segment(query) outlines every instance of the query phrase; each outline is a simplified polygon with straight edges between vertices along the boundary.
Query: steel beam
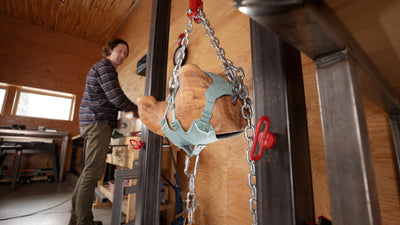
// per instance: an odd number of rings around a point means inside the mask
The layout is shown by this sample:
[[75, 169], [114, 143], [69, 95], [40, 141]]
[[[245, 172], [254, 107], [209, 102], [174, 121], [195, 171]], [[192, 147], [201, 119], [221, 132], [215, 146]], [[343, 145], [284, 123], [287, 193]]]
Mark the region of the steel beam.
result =
[[314, 211], [312, 181], [308, 137], [307, 120], [300, 53], [284, 42], [280, 38], [251, 19], [251, 35], [253, 82], [255, 117], [257, 119], [266, 114], [270, 119], [270, 131], [277, 135], [277, 145], [272, 149], [264, 152], [264, 156], [256, 164], [257, 196], [257, 204], [258, 220], [260, 225], [280, 224], [291, 225], [302, 225], [314, 221]]
[[368, 132], [360, 86], [359, 82], [359, 78], [356, 74], [356, 63], [350, 54], [345, 50], [315, 60], [317, 71], [317, 77], [324, 141], [331, 208], [332, 219], [332, 223], [336, 225], [361, 224], [366, 225], [380, 225], [381, 221], [376, 187], [369, 143]]
[[[139, 193], [137, 196], [137, 200], [135, 222], [136, 225], [159, 225], [160, 191], [160, 187], [162, 147], [162, 137], [153, 133], [143, 126], [142, 131], [142, 140], [145, 146], [140, 153], [140, 163]], [[165, 99], [168, 50], [169, 31], [171, 0], [153, 0], [149, 40], [149, 45], [147, 59], [146, 72], [145, 95], [150, 95], [161, 101]]]
[[357, 60], [357, 64], [366, 72], [360, 74], [364, 91], [363, 95], [390, 114], [400, 114], [400, 98], [392, 89], [381, 73], [372, 62], [367, 55], [334, 13], [323, 1], [317, 0], [290, 0], [286, 1], [274, 0], [234, 0], [233, 3], [238, 9], [248, 15], [253, 19], [266, 28], [277, 34], [282, 39], [312, 59], [319, 58], [344, 49], [348, 49], [349, 53]]
[[[395, 149], [396, 161], [398, 171], [397, 176], [399, 180], [400, 174], [400, 115], [391, 115], [390, 117], [390, 121], [392, 132], [393, 140]], [[400, 183], [400, 180], [399, 181]]]

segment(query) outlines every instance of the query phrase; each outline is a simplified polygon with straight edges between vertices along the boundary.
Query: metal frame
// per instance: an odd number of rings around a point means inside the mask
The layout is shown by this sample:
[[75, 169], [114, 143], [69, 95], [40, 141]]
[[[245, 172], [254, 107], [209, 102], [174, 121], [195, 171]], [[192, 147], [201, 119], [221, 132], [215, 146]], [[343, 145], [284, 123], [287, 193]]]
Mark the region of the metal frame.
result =
[[277, 135], [277, 144], [273, 149], [265, 151], [261, 160], [256, 163], [257, 197], [257, 211], [259, 224], [279, 224], [292, 225], [314, 221], [314, 209], [311, 168], [308, 139], [307, 119], [300, 54], [297, 50], [285, 43], [280, 38], [251, 19], [251, 32], [254, 104], [256, 120], [266, 114], [270, 119], [270, 131]]
[[[248, 15], [263, 27], [272, 31], [289, 44], [314, 60], [317, 67], [318, 85], [320, 97], [324, 139], [326, 155], [333, 224], [360, 224], [371, 225], [380, 224], [380, 214], [376, 188], [373, 171], [365, 116], [361, 95], [366, 97], [384, 110], [390, 115], [399, 115], [400, 108], [397, 96], [384, 79], [382, 75], [334, 13], [323, 1], [313, 0], [293, 0], [289, 1], [269, 0], [234, 0], [234, 4], [239, 10]], [[396, 146], [398, 144], [398, 122], [392, 121], [392, 128]], [[357, 75], [358, 67], [362, 69]], [[397, 146], [395, 153], [399, 153]]]
[[[398, 172], [397, 177], [400, 177], [400, 115], [391, 115], [390, 117], [390, 121], [392, 132], [393, 139], [395, 150], [396, 160]], [[400, 186], [399, 188], [399, 193], [400, 191]]]
[[[159, 224], [160, 192], [162, 137], [153, 133], [143, 126], [142, 131], [142, 139], [144, 146], [140, 153], [140, 161], [139, 193], [137, 196], [137, 200], [135, 220], [135, 225], [157, 225]], [[171, 0], [153, 0], [149, 40], [149, 46], [147, 58], [145, 91], [144, 95], [149, 95], [153, 96], [158, 100], [164, 100], [166, 89], [165, 85], [166, 83], [169, 31]]]
[[6, 139], [11, 141], [12, 140], [17, 140], [20, 142], [25, 142], [38, 141], [43, 142], [50, 143], [54, 141], [62, 141], [61, 146], [61, 152], [59, 158], [59, 174], [58, 176], [60, 183], [63, 179], [64, 169], [66, 154], [68, 145], [69, 132], [47, 132], [27, 130], [4, 129], [0, 129], [0, 138]]
[[[126, 187], [124, 185], [124, 181], [128, 179], [129, 180], [138, 180], [139, 176], [139, 168], [135, 164], [137, 160], [135, 160], [133, 164], [134, 164], [133, 168], [131, 169], [123, 169], [115, 170], [114, 179], [114, 187], [113, 200], [112, 209], [111, 224], [114, 225], [120, 225], [122, 220], [121, 219], [121, 215], [124, 195], [126, 194], [130, 194], [137, 193], [138, 191], [138, 185], [134, 185]], [[132, 225], [135, 223], [133, 222], [128, 222], [130, 223], [124, 223], [124, 224], [128, 225]]]
[[375, 225], [381, 224], [379, 205], [372, 162], [371, 150], [369, 144], [368, 132], [361, 92], [361, 88], [356, 71], [356, 65], [354, 59], [345, 50], [315, 60], [317, 71], [317, 79], [320, 103], [321, 115], [325, 150], [330, 198], [332, 219], [333, 224], [352, 224]]

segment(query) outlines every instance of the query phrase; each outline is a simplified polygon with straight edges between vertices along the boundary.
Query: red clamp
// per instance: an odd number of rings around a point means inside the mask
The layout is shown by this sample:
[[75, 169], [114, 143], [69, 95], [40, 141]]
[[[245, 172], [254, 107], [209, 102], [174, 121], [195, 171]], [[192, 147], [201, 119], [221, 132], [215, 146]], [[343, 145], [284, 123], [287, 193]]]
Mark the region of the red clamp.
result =
[[[257, 124], [253, 142], [252, 147], [250, 153], [250, 157], [253, 161], [257, 161], [261, 158], [264, 149], [269, 149], [274, 147], [276, 143], [276, 137], [273, 133], [268, 131], [270, 123], [270, 119], [266, 116], [262, 116], [259, 120]], [[264, 121], [266, 122], [265, 129], [265, 130], [260, 133], [260, 130], [262, 125]], [[257, 146], [257, 142], [260, 146], [257, 157], [256, 155], [255, 157], [255, 151]]]
[[142, 141], [138, 141], [134, 139], [130, 139], [130, 143], [132, 148], [136, 150], [138, 150], [142, 148], [143, 147], [143, 143]]
[[[198, 9], [203, 10], [203, 4], [202, 0], [189, 0], [189, 5], [187, 13], [187, 15], [189, 18], [193, 18], [197, 16], [198, 14]], [[198, 19], [194, 19], [196, 23], [200, 23], [201, 20], [197, 18]]]

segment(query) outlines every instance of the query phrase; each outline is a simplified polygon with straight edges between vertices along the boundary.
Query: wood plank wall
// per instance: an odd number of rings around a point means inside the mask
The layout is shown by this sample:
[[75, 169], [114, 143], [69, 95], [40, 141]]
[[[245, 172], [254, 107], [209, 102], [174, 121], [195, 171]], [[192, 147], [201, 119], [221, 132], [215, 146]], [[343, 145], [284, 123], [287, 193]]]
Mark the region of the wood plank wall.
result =
[[[0, 15], [0, 82], [10, 83], [73, 93], [77, 95], [77, 107], [79, 105], [84, 86], [84, 80], [91, 65], [101, 58], [100, 45], [39, 27]], [[198, 174], [196, 180], [196, 191], [198, 203], [195, 213], [196, 224], [204, 224], [215, 225], [226, 224], [239, 225], [252, 223], [248, 205], [250, 191], [247, 185], [248, 165], [245, 158], [245, 138], [241, 135], [236, 137], [208, 145], [206, 149], [201, 153]], [[399, 189], [398, 176], [395, 171], [394, 150], [389, 123], [388, 115], [365, 99], [365, 106], [382, 218], [382, 225], [400, 225]], [[249, 19], [234, 8], [231, 0], [212, 1], [204, 0], [204, 9], [206, 16], [225, 50], [227, 58], [232, 60], [235, 65], [243, 66], [246, 75], [245, 82], [251, 94], [253, 90], [252, 85]], [[318, 95], [316, 87], [314, 64], [308, 57], [302, 56], [309, 129], [316, 217], [322, 215], [330, 218], [330, 210], [321, 126], [319, 111]], [[118, 68], [121, 85], [127, 95], [134, 101], [144, 93], [144, 77], [136, 75], [136, 63], [147, 51], [149, 27], [152, 1], [138, 1], [138, 3], [115, 36], [125, 39], [130, 45], [131, 51], [127, 61]], [[218, 73], [222, 72], [221, 62], [215, 57], [215, 49], [211, 46], [202, 26], [195, 24], [190, 38], [188, 62], [196, 63], [204, 70]], [[188, 19], [185, 14], [187, 6], [186, 1], [172, 0], [172, 7], [168, 71], [172, 71], [172, 60], [173, 54], [178, 45], [176, 40], [179, 34], [183, 33]], [[74, 130], [71, 134], [77, 134], [78, 120], [76, 109], [73, 122], [49, 121], [14, 117], [2, 115], [0, 119], [0, 125], [25, 124], [32, 128], [41, 125], [51, 128]], [[178, 166], [183, 187], [182, 197], [186, 196], [187, 180], [183, 172], [185, 154], [181, 151], [178, 155]]]
[[[9, 95], [7, 107], [4, 114], [0, 116], [0, 126], [5, 127], [9, 127], [15, 124], [23, 124], [29, 129], [37, 129], [39, 125], [44, 126], [49, 129], [55, 129], [70, 132], [70, 138], [79, 134], [79, 124], [78, 111], [85, 85], [86, 75], [93, 63], [101, 59], [101, 45], [35, 25], [8, 16], [0, 15], [0, 82], [16, 85], [31, 87], [76, 94], [76, 101], [75, 110], [72, 121], [49, 120], [17, 116], [10, 116], [11, 110], [11, 106], [14, 100], [12, 95]], [[21, 168], [46, 168], [51, 166], [51, 157], [44, 154], [42, 155], [33, 155], [29, 157], [24, 156], [22, 161]], [[70, 159], [72, 144], [71, 139], [68, 144], [68, 152], [64, 170], [68, 171], [70, 167]], [[10, 165], [13, 160], [6, 160]]]

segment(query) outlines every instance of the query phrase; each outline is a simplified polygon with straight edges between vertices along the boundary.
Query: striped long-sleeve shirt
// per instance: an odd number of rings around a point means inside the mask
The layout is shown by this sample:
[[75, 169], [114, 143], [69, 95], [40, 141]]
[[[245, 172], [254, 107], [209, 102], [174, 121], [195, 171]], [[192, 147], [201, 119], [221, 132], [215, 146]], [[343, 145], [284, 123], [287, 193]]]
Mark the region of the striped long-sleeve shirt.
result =
[[107, 58], [103, 58], [101, 61], [93, 65], [88, 74], [86, 80], [86, 84], [81, 103], [79, 113], [79, 121], [80, 127], [82, 127], [95, 122], [104, 122], [109, 124], [113, 127], [116, 127], [117, 121], [118, 111], [137, 111], [137, 106], [129, 100], [122, 90], [119, 84], [117, 72], [112, 64]]

